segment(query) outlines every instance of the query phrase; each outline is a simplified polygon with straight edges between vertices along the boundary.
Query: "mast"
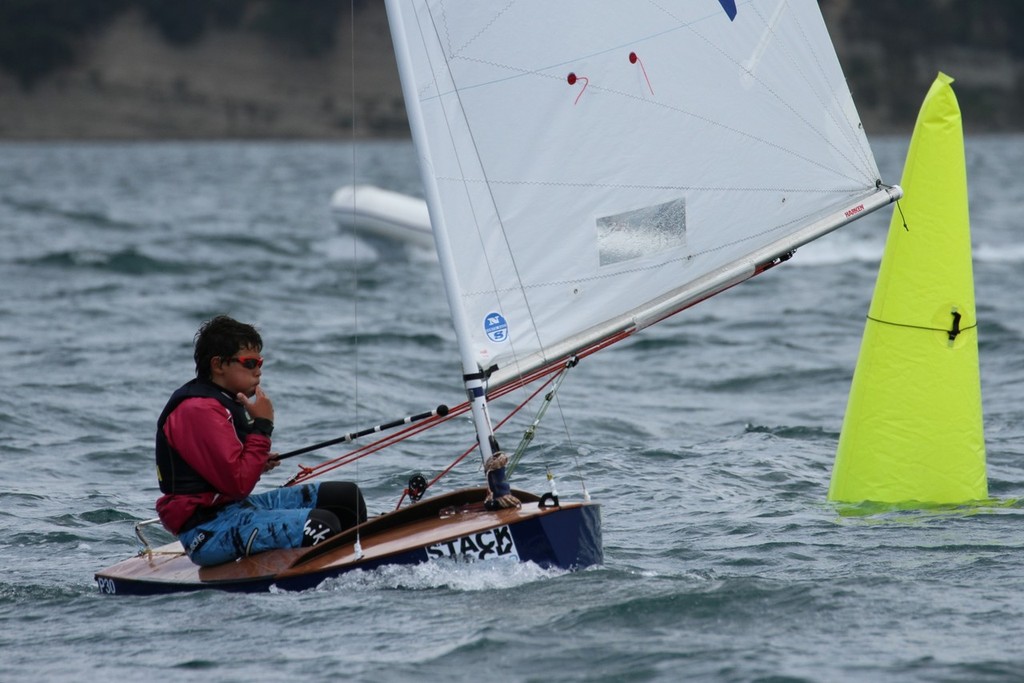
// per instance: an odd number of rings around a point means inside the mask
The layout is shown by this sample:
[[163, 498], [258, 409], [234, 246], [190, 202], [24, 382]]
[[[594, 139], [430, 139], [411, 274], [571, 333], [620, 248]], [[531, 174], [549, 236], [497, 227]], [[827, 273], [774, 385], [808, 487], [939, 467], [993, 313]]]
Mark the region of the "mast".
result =
[[470, 405], [482, 458], [485, 463], [493, 453], [492, 445], [493, 432], [486, 401], [486, 379], [472, 352], [472, 340], [465, 312], [459, 301], [458, 274], [455, 263], [435, 175], [427, 170], [433, 166], [425, 151], [429, 148], [419, 96], [415, 89], [415, 80], [402, 13], [397, 8], [397, 0], [386, 0], [386, 6], [410, 128], [415, 146], [421, 157], [420, 170], [443, 281], [459, 349], [465, 387]]

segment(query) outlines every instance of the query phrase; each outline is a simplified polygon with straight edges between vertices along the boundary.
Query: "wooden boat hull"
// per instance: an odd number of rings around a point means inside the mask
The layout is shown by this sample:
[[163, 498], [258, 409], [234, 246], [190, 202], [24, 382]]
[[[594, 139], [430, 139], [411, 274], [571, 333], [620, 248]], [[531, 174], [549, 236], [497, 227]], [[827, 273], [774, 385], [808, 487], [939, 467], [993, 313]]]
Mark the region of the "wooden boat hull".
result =
[[274, 587], [286, 590], [302, 590], [318, 586], [324, 580], [357, 569], [371, 570], [386, 565], [411, 565], [434, 561], [486, 561], [503, 559], [534, 563], [545, 568], [577, 569], [602, 563], [600, 505], [575, 502], [543, 507], [538, 496], [520, 491], [514, 491], [523, 503], [520, 508], [486, 511], [481, 506], [487, 489], [466, 489], [428, 499], [402, 509], [369, 520], [358, 528], [359, 553], [355, 528], [311, 548], [270, 551], [214, 567], [194, 566], [177, 542], [146, 552], [96, 573], [95, 577], [101, 593], [143, 595], [210, 589], [259, 593]]

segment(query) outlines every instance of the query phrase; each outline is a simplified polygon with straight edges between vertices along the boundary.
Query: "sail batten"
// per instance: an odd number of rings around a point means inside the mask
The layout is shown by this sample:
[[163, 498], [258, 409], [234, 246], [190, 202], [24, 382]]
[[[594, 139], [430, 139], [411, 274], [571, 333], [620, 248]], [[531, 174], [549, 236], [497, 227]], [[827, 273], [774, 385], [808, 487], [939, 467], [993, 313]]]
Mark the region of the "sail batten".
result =
[[492, 386], [630, 329], [640, 329], [754, 275], [763, 264], [889, 202], [891, 193], [878, 189], [879, 174], [815, 0], [747, 0], [734, 15], [706, 3], [674, 1], [640, 5], [592, 0], [525, 0], [497, 5], [469, 0], [387, 0], [402, 77], [427, 198], [466, 373], [498, 366]]

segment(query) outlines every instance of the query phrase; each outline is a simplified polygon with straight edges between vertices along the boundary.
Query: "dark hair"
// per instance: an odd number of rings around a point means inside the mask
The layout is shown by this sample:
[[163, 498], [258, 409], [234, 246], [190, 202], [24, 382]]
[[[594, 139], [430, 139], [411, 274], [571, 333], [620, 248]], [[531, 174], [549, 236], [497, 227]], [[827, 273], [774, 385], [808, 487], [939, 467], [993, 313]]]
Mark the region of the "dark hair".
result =
[[211, 379], [211, 360], [216, 357], [228, 358], [243, 348], [250, 347], [262, 352], [263, 343], [260, 334], [253, 326], [239, 322], [226, 315], [220, 315], [203, 323], [194, 337], [196, 372], [197, 376], [206, 379]]

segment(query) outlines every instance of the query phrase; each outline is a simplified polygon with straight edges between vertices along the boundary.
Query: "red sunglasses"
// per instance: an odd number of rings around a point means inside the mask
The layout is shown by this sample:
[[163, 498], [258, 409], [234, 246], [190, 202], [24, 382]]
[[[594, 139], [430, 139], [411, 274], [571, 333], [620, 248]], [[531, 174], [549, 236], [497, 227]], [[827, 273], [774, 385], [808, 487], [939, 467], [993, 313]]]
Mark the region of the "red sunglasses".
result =
[[263, 361], [263, 357], [232, 357], [225, 359], [225, 363], [237, 362], [246, 369], [251, 370], [262, 367]]

